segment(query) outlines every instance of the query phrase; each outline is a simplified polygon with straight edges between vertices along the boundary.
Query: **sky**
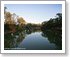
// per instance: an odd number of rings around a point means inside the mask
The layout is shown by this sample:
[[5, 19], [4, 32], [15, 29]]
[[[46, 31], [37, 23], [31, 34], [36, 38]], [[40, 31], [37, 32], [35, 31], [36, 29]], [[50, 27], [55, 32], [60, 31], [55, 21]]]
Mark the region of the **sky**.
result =
[[44, 22], [42, 21], [47, 21], [51, 18], [55, 17], [57, 13], [62, 13], [62, 5], [60, 4], [6, 4], [3, 6], [7, 7], [6, 11], [8, 11], [12, 13], [14, 13], [19, 16], [22, 17], [23, 17], [24, 20], [28, 23], [36, 23], [36, 24]]

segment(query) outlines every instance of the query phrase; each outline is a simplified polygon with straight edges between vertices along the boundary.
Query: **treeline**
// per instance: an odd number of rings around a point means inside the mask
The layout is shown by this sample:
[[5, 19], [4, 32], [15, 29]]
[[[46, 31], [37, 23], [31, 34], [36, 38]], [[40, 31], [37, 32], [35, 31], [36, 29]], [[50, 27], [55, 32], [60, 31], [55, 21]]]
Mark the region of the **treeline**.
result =
[[45, 21], [41, 23], [43, 24], [39, 24], [27, 23], [26, 22], [24, 19], [24, 18], [18, 16], [14, 13], [7, 12], [6, 9], [8, 8], [4, 7], [4, 20], [5, 18], [4, 25], [4, 31], [8, 33], [9, 30], [9, 33], [13, 32], [11, 33], [18, 31], [26, 30], [32, 32], [30, 31], [40, 30], [44, 31], [51, 30], [55, 30], [62, 31], [62, 13], [57, 13], [55, 18], [51, 18], [49, 21]]
[[52, 18], [48, 21], [46, 21], [42, 22], [41, 30], [57, 30], [61, 31], [62, 29], [62, 13], [57, 13], [55, 18]]
[[40, 28], [40, 24], [27, 23], [26, 22], [24, 19], [25, 18], [20, 17], [14, 13], [9, 13], [11, 12], [6, 11], [7, 7], [4, 7], [4, 20], [5, 18], [4, 25], [4, 32], [7, 33], [5, 32], [10, 33], [12, 33], [20, 31], [21, 33], [22, 30], [26, 30], [30, 32], [31, 32], [37, 29], [39, 30]]
[[41, 24], [36, 24], [28, 23], [25, 25], [25, 29], [30, 31], [33, 32], [31, 31], [41, 30]]

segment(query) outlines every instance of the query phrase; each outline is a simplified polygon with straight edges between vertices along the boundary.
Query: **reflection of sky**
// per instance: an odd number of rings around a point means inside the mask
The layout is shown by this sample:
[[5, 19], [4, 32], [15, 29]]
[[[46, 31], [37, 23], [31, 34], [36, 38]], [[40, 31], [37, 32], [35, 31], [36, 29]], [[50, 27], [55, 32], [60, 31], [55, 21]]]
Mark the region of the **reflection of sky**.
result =
[[26, 21], [27, 22], [36, 23], [40, 23], [44, 21], [48, 20], [56, 15], [56, 13], [61, 13], [62, 11], [62, 5], [60, 4], [6, 4], [5, 6], [7, 7], [7, 11], [12, 12], [10, 13], [15, 13], [19, 16], [22, 16]]
[[46, 49], [50, 50], [49, 49], [51, 50], [52, 49], [56, 49], [56, 48], [55, 44], [51, 43], [50, 42], [49, 40], [41, 35], [41, 32], [36, 32], [31, 34], [30, 34], [25, 37], [25, 39], [23, 39], [23, 41], [19, 44], [17, 48], [21, 48], [30, 49], [43, 49], [48, 50]]

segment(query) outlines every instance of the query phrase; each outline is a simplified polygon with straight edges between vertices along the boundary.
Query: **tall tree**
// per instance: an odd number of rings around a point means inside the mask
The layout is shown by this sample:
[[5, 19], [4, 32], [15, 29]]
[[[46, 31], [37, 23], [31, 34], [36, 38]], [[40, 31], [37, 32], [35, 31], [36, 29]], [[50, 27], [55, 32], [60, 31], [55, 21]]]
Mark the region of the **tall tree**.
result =
[[6, 12], [7, 7], [4, 7], [4, 15]]
[[6, 12], [5, 15], [5, 24], [15, 24], [15, 20], [12, 18], [12, 14], [10, 12]]

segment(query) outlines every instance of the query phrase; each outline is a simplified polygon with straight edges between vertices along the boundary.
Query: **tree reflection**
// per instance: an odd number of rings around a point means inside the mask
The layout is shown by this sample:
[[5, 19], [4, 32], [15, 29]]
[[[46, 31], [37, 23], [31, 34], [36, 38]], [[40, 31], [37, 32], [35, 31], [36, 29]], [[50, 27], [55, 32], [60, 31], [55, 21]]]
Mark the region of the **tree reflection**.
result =
[[20, 43], [21, 41], [22, 43], [22, 39], [23, 41], [26, 35], [24, 32], [19, 33], [17, 32], [15, 33], [10, 33], [4, 34], [4, 46], [5, 50], [13, 48], [17, 48]]
[[60, 31], [54, 31], [48, 30], [46, 31], [42, 31], [42, 35], [43, 37], [48, 38], [48, 40], [51, 42], [49, 43], [54, 43], [57, 47], [57, 49], [62, 49], [62, 35]]
[[[27, 29], [23, 30], [22, 32], [20, 31], [18, 31], [14, 33], [5, 33], [4, 36], [4, 46], [5, 50], [15, 48], [17, 48], [20, 43], [25, 39], [26, 35], [33, 33], [31, 32], [36, 32], [34, 30], [30, 31], [29, 29]], [[8, 30], [8, 32], [9, 32], [9, 31]]]
[[14, 41], [14, 36], [11, 35], [11, 33], [7, 33], [9, 34], [4, 34], [4, 48], [11, 48], [15, 46], [13, 45], [14, 43], [13, 39]]

